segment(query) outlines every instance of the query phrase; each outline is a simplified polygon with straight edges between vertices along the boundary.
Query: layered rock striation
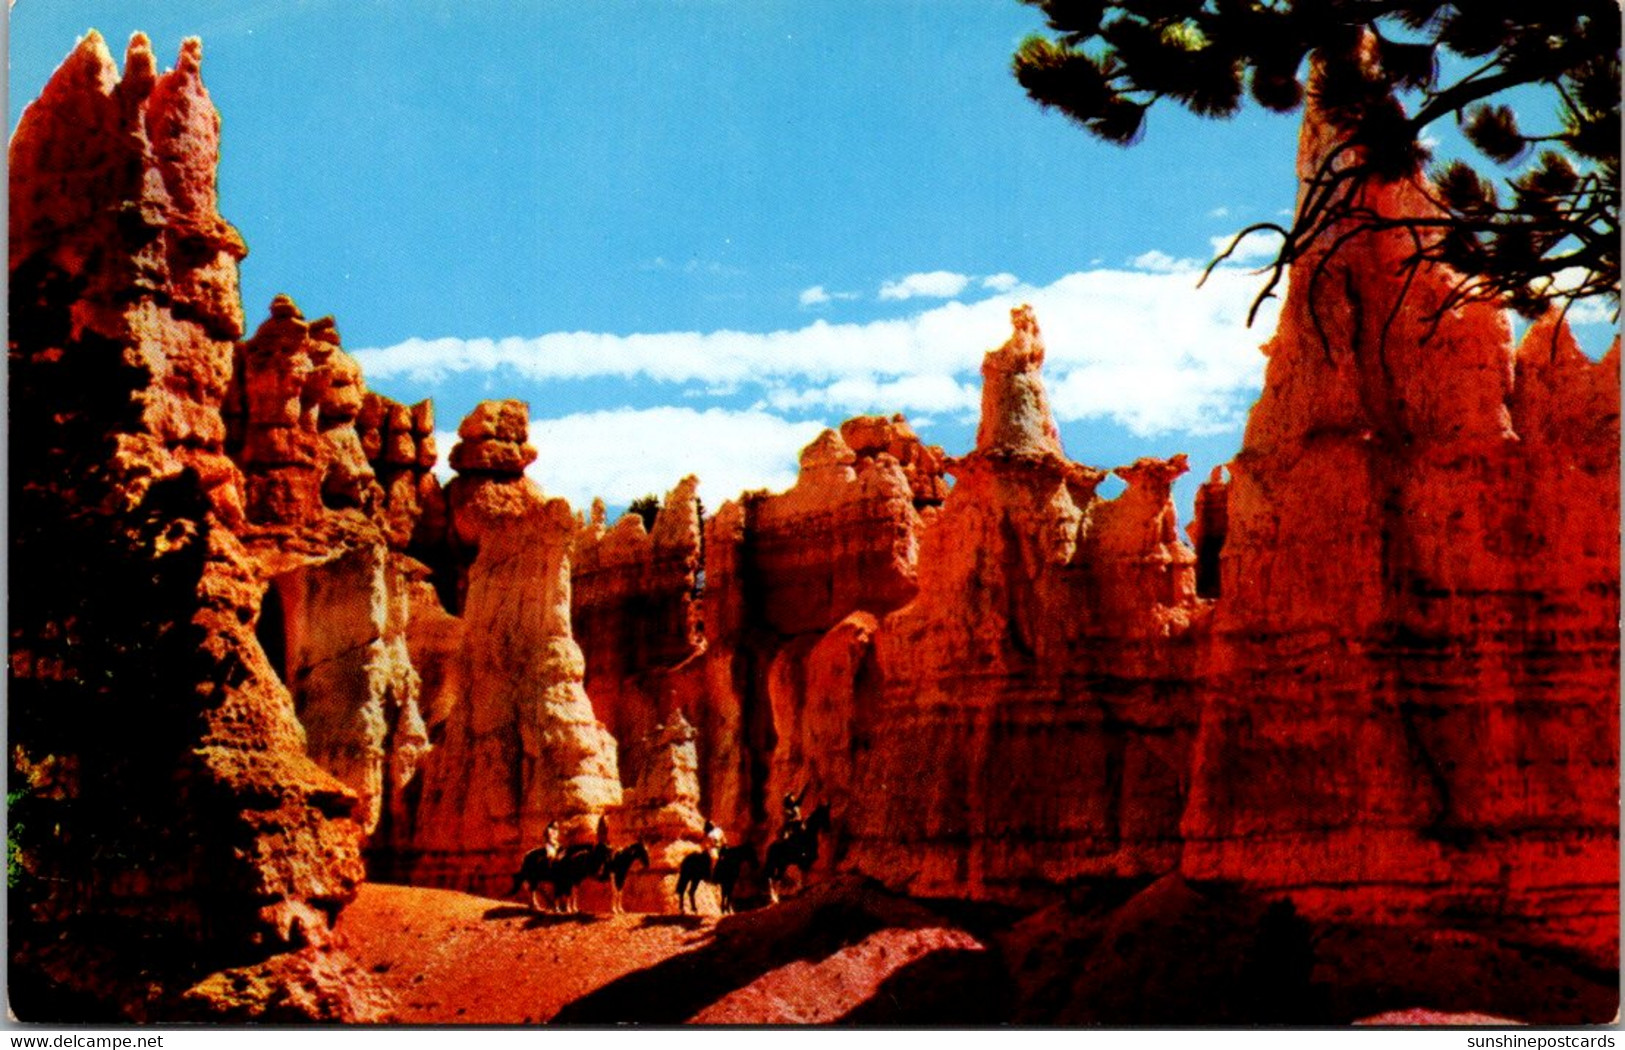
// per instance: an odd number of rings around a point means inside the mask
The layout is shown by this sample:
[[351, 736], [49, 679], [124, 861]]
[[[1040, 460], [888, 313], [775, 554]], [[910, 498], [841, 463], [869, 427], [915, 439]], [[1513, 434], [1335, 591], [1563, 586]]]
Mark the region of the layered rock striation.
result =
[[929, 508], [942, 486], [940, 449], [922, 446], [902, 419], [860, 418], [846, 426], [865, 449], [861, 455], [835, 430], [826, 430], [802, 452], [797, 483], [783, 494], [754, 493], [724, 505], [706, 527], [706, 690], [700, 715], [702, 782], [717, 819], [737, 833], [763, 841], [777, 831], [781, 815], [779, 800], [788, 792], [842, 805], [854, 787], [853, 762], [864, 741], [863, 711], [856, 701], [859, 678], [866, 672], [869, 633], [864, 624], [908, 601], [915, 594], [920, 539], [926, 524], [916, 504]]
[[[356, 795], [309, 758], [292, 698], [253, 635], [263, 583], [255, 557], [238, 534], [246, 525], [243, 476], [228, 457], [222, 407], [243, 322], [236, 284], [243, 242], [217, 212], [214, 177], [220, 123], [201, 80], [199, 42], [187, 40], [174, 70], [160, 75], [146, 38], [132, 38], [122, 77], [99, 35], [85, 37], [22, 117], [11, 143], [10, 394], [15, 432], [29, 437], [27, 454], [13, 454], [9, 491], [13, 509], [9, 721], [21, 885], [12, 899], [12, 1003], [22, 1013], [155, 1019], [185, 1015], [180, 993], [211, 970], [255, 965], [291, 948], [324, 949], [335, 917], [363, 877]], [[317, 1012], [329, 1020], [372, 1015], [342, 990]]]
[[[1555, 317], [1535, 325], [1516, 349], [1503, 314], [1487, 303], [1451, 303], [1460, 276], [1438, 267], [1403, 268], [1413, 248], [1407, 233], [1337, 229], [1294, 267], [1262, 394], [1231, 472], [1206, 694], [1193, 764], [1182, 868], [1188, 877], [1234, 880], [1290, 896], [1303, 910], [1399, 921], [1477, 923], [1617, 961], [1618, 869], [1618, 351], [1588, 362]], [[1420, 176], [1352, 189], [1376, 215], [1425, 218], [1435, 214]], [[1300, 174], [1315, 172], [1334, 137], [1312, 108], [1303, 133]]]
[[577, 522], [565, 500], [547, 497], [522, 471], [536, 452], [524, 443], [529, 414], [522, 402], [482, 402], [458, 429], [462, 439], [450, 456], [461, 472], [448, 488], [452, 540], [461, 557], [473, 556], [460, 588], [463, 598], [457, 644], [442, 653], [454, 668], [438, 675], [456, 688], [433, 752], [423, 765], [421, 793], [396, 832], [394, 865], [411, 880], [500, 896], [507, 891], [522, 853], [541, 844], [544, 826], [557, 820], [569, 836], [589, 837], [600, 815], [622, 803], [615, 740], [596, 718], [583, 686], [585, 663], [571, 630], [571, 554]]
[[1194, 720], [1192, 624], [1199, 613], [1193, 585], [1194, 556], [1175, 536], [1170, 488], [1185, 460], [1142, 460], [1119, 471], [1129, 488], [1113, 501], [1095, 494], [1105, 472], [1072, 462], [1062, 448], [1042, 384], [1043, 341], [1029, 308], [1012, 311], [1013, 336], [985, 357], [983, 411], [976, 450], [949, 466], [957, 481], [922, 543], [917, 598], [879, 621], [873, 632], [875, 663], [869, 750], [858, 767], [854, 808], [845, 815], [853, 832], [852, 861], [859, 869], [918, 894], [1024, 899], [1034, 887], [1088, 875], [1130, 877], [1167, 869], [1177, 861], [1182, 761]]

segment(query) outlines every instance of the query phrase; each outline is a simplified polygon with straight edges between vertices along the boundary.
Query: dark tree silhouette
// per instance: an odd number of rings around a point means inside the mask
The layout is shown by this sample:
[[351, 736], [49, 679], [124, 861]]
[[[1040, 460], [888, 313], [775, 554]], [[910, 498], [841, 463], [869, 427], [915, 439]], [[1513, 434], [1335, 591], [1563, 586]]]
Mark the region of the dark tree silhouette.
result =
[[[1307, 183], [1291, 227], [1262, 222], [1238, 233], [1218, 263], [1248, 234], [1266, 230], [1281, 236], [1281, 247], [1253, 310], [1271, 295], [1289, 266], [1334, 225], [1407, 230], [1415, 247], [1409, 263], [1443, 262], [1464, 276], [1444, 309], [1466, 299], [1502, 301], [1528, 317], [1587, 298], [1619, 305], [1620, 8], [1608, 0], [1021, 0], [1044, 11], [1052, 36], [1030, 36], [1013, 56], [1016, 79], [1039, 104], [1059, 109], [1100, 139], [1126, 145], [1140, 139], [1149, 109], [1166, 99], [1204, 117], [1231, 117], [1250, 99], [1269, 110], [1288, 113], [1304, 102], [1311, 55], [1319, 62], [1315, 102], [1348, 137]], [[1361, 212], [1357, 187], [1366, 178], [1403, 178], [1431, 163], [1423, 129], [1446, 118], [1457, 124], [1478, 156], [1434, 163], [1429, 173], [1438, 215], [1397, 218]], [[1555, 118], [1547, 130], [1524, 125], [1538, 109]]]
[[628, 506], [627, 512], [637, 514], [643, 519], [645, 530], [652, 532], [661, 504], [660, 497], [654, 494], [649, 494], [632, 501]]

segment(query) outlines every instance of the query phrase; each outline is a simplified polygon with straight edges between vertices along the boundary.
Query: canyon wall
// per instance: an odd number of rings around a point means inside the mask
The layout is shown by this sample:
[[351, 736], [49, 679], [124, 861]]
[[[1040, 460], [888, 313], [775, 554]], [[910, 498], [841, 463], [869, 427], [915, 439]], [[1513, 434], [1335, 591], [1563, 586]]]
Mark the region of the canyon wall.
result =
[[1167, 870], [1176, 863], [1184, 754], [1195, 722], [1192, 626], [1200, 614], [1193, 587], [1194, 555], [1175, 537], [1170, 485], [1185, 461], [1142, 460], [1118, 471], [1129, 487], [1113, 501], [1096, 496], [1105, 472], [1066, 459], [1039, 375], [1045, 348], [1030, 309], [1013, 311], [1014, 335], [984, 360], [983, 410], [975, 451], [948, 466], [957, 481], [921, 544], [918, 597], [874, 626], [875, 685], [869, 698], [872, 746], [859, 765], [852, 805], [842, 816], [853, 832], [849, 863], [911, 893], [930, 896], [969, 895], [1018, 902], [1040, 887], [1088, 875], [1135, 876]]
[[[1533, 326], [1516, 349], [1504, 315], [1490, 304], [1448, 301], [1460, 278], [1441, 267], [1402, 272], [1412, 245], [1405, 231], [1355, 233], [1339, 227], [1294, 266], [1261, 397], [1231, 470], [1211, 643], [1202, 666], [1208, 684], [1191, 772], [1182, 869], [1188, 877], [1229, 879], [1290, 895], [1303, 911], [1403, 921], [1424, 913], [1582, 949], [1599, 961], [1617, 959], [1618, 873], [1619, 376], [1617, 344], [1600, 363], [1586, 360], [1555, 316]], [[1388, 217], [1436, 215], [1417, 179], [1362, 187], [1358, 204]], [[1299, 172], [1307, 178], [1335, 140], [1312, 108], [1304, 127]]]
[[[1180, 540], [1171, 492], [1186, 457], [1144, 458], [1114, 471], [1127, 487], [1111, 500], [1096, 491], [1108, 473], [1067, 457], [1043, 387], [1044, 341], [1030, 309], [1013, 310], [1010, 341], [986, 354], [977, 445], [957, 460], [922, 442], [901, 416], [856, 417], [809, 443], [789, 491], [745, 493], [704, 518], [693, 476], [676, 483], [654, 519], [580, 517], [525, 475], [536, 455], [523, 402], [484, 401], [459, 425], [449, 484], [436, 480], [433, 410], [369, 393], [331, 318], [309, 319], [285, 296], [245, 341], [235, 268], [245, 249], [214, 201], [219, 120], [201, 84], [195, 40], [161, 77], [143, 38], [132, 41], [123, 76], [92, 34], [25, 113], [11, 144], [11, 333], [12, 497], [11, 738], [23, 876], [14, 962], [40, 1001], [98, 1001], [128, 1017], [267, 1014], [268, 1004], [231, 1001], [213, 970], [320, 988], [306, 1015], [361, 1020], [379, 1009], [329, 946], [332, 922], [365, 874], [501, 895], [550, 820], [582, 842], [608, 814], [615, 844], [644, 841], [652, 856], [628, 903], [653, 910], [707, 818], [758, 850], [776, 834], [786, 793], [833, 807], [825, 859], [913, 894], [1036, 905], [1075, 883], [1179, 875], [1288, 899], [1312, 917], [1474, 929], [1618, 964], [1619, 348], [1593, 363], [1555, 316], [1535, 324], [1516, 347], [1498, 310], [1447, 300], [1458, 278], [1437, 268], [1406, 275], [1404, 234], [1338, 231], [1297, 263], [1240, 454], [1200, 488], [1189, 546]], [[1419, 182], [1360, 187], [1378, 215], [1429, 215]], [[1334, 136], [1311, 107], [1299, 170], [1310, 174]], [[135, 989], [126, 943], [161, 961], [157, 992]]]
[[587, 660], [585, 684], [597, 715], [620, 744], [622, 771], [629, 783], [636, 782], [643, 765], [642, 757], [673, 710], [688, 706], [701, 678], [699, 662], [705, 643], [698, 592], [701, 563], [701, 517], [697, 496], [698, 479], [690, 476], [667, 494], [649, 531], [640, 515], [627, 513], [610, 529], [602, 519], [602, 504], [595, 506], [593, 517], [580, 525], [572, 553], [572, 627]]
[[923, 446], [901, 418], [862, 417], [842, 428], [863, 448], [861, 453], [840, 433], [827, 429], [802, 452], [797, 484], [782, 494], [750, 493], [721, 507], [706, 529], [706, 688], [698, 715], [702, 784], [714, 817], [735, 835], [760, 843], [774, 835], [782, 818], [780, 798], [792, 792], [842, 807], [853, 791], [856, 755], [866, 746], [860, 692], [874, 619], [908, 601], [915, 592], [920, 536], [939, 496], [941, 450]]
[[[220, 121], [200, 78], [200, 45], [187, 40], [174, 70], [160, 75], [145, 37], [131, 39], [122, 77], [100, 36], [83, 39], [20, 120], [10, 146], [10, 406], [14, 440], [8, 490], [12, 505], [9, 720], [19, 885], [12, 896], [12, 1004], [39, 1017], [151, 1019], [224, 1014], [356, 1020], [376, 1015], [364, 979], [327, 954], [333, 920], [361, 881], [362, 805], [356, 793], [311, 760], [292, 698], [254, 636], [267, 569], [251, 537], [255, 512], [270, 504], [228, 457], [223, 405], [243, 320], [236, 287], [243, 242], [218, 213], [214, 183]], [[279, 986], [327, 987], [305, 1002], [217, 1002], [202, 979], [212, 971], [263, 967], [280, 973]]]
[[226, 399], [227, 449], [244, 472], [247, 521], [240, 533], [267, 584], [256, 635], [292, 695], [310, 756], [359, 795], [362, 830], [372, 834], [427, 750], [427, 737], [418, 703], [421, 682], [406, 645], [411, 563], [396, 550], [385, 519], [385, 495], [356, 423], [368, 398], [358, 365], [344, 352], [332, 317], [308, 321], [290, 297], [278, 296], [254, 336], [240, 345]]

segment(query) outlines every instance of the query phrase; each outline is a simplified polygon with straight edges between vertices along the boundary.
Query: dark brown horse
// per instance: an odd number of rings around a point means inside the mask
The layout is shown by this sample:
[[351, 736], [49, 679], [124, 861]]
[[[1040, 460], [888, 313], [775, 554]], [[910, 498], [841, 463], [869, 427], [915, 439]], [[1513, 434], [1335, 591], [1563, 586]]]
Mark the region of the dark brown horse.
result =
[[548, 882], [548, 876], [552, 866], [545, 847], [532, 850], [524, 855], [519, 870], [515, 874], [512, 888], [508, 892], [507, 896], [515, 896], [523, 885], [528, 891], [528, 906], [534, 911], [542, 910], [536, 895], [541, 885]]
[[779, 899], [779, 884], [785, 877], [791, 867], [799, 868], [803, 880], [819, 856], [819, 836], [831, 829], [830, 808], [827, 802], [819, 805], [802, 825], [768, 846], [764, 867], [771, 903], [777, 903]]
[[572, 845], [549, 862], [545, 848], [534, 849], [525, 855], [508, 896], [516, 895], [522, 885], [529, 889], [529, 904], [532, 910], [542, 910], [538, 897], [538, 889], [545, 883], [550, 889], [550, 910], [561, 913], [576, 911], [576, 888], [588, 878], [606, 879], [605, 869], [613, 857], [608, 847], [602, 843], [594, 845]]
[[568, 848], [563, 855], [555, 860], [546, 877], [552, 887], [555, 910], [572, 913], [578, 910], [576, 895], [577, 887], [588, 878], [603, 880], [605, 870], [613, 854], [606, 844], [601, 842], [593, 845], [575, 845]]
[[733, 913], [733, 892], [745, 865], [756, 866], [756, 858], [749, 848], [744, 846], [723, 847], [714, 865], [708, 852], [703, 850], [687, 855], [680, 864], [676, 890], [680, 912], [686, 914], [690, 908], [698, 915], [695, 896], [700, 882], [713, 882], [719, 889], [719, 911], [725, 915]]
[[633, 863], [637, 861], [644, 870], [649, 867], [649, 856], [646, 848], [642, 842], [637, 842], [614, 853], [606, 865], [603, 874], [609, 878], [612, 892], [611, 914], [622, 914], [622, 893]]

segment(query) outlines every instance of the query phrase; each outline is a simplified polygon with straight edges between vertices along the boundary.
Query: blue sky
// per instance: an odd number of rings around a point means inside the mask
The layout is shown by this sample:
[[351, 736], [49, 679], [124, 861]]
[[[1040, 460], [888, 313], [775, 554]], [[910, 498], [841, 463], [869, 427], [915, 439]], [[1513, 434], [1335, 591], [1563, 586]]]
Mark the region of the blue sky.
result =
[[97, 27], [117, 53], [139, 28], [168, 63], [187, 34], [204, 38], [204, 78], [224, 119], [220, 206], [251, 246], [241, 280], [251, 329], [279, 291], [294, 296], [310, 316], [332, 313], [373, 388], [406, 402], [432, 395], [443, 432], [487, 396], [527, 399], [541, 458], [531, 471], [544, 488], [581, 506], [596, 493], [616, 506], [697, 472], [709, 507], [747, 488], [791, 483], [797, 450], [823, 427], [860, 412], [905, 411], [926, 438], [960, 455], [972, 445], [981, 353], [1005, 339], [1009, 306], [1032, 301], [1049, 347], [1047, 378], [1069, 455], [1108, 469], [1142, 455], [1191, 454], [1193, 469], [1176, 491], [1185, 516], [1196, 481], [1232, 454], [1259, 384], [1272, 313], [1247, 330], [1241, 321], [1260, 280], [1237, 266], [1194, 288], [1215, 239], [1291, 206], [1296, 119], [1252, 112], [1222, 123], [1157, 111], [1140, 146], [1108, 146], [1028, 101], [1008, 71], [1011, 52], [1043, 19], [1014, 0], [632, 2], [246, 2], [18, 0], [11, 14], [10, 124], [86, 28]]

